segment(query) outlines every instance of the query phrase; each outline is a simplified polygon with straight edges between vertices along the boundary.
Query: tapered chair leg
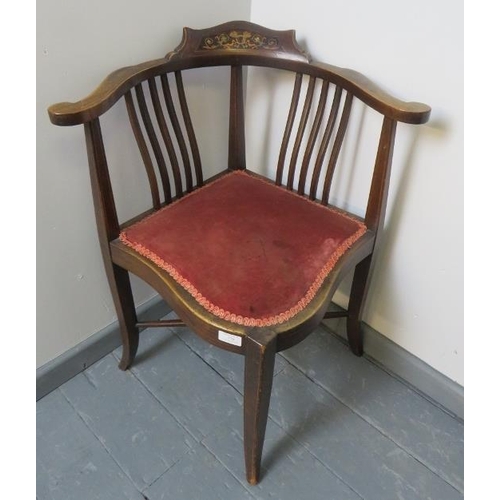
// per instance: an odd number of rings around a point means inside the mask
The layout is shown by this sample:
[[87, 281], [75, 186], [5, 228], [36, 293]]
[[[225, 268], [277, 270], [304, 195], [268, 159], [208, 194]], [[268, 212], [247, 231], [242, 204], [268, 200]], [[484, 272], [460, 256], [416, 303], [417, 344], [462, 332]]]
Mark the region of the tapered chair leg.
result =
[[347, 329], [347, 336], [349, 345], [351, 350], [356, 356], [363, 356], [363, 341], [361, 329], [361, 319], [360, 317], [365, 296], [366, 288], [371, 262], [371, 254], [358, 264], [355, 269], [348, 306]]
[[122, 341], [122, 356], [119, 365], [120, 369], [125, 370], [130, 367], [135, 357], [137, 351], [139, 339], [139, 331], [137, 327], [137, 319], [133, 297], [130, 283], [129, 272], [111, 263], [111, 268], [108, 276], [111, 290], [118, 318]]
[[269, 330], [256, 330], [247, 336], [246, 341], [245, 364], [244, 409], [244, 449], [247, 479], [250, 484], [257, 484], [260, 478], [260, 472], [262, 452], [267, 421], [276, 351], [276, 333]]

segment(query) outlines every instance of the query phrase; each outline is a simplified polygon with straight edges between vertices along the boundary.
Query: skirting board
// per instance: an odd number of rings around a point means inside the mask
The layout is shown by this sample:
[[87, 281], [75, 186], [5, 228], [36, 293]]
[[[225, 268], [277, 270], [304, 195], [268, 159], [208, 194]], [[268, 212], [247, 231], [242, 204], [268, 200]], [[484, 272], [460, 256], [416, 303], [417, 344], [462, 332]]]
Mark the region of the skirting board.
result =
[[[463, 421], [464, 417], [464, 388], [433, 368], [374, 329], [367, 324], [363, 322], [362, 327], [364, 338], [364, 355], [380, 367], [394, 376], [429, 400], [449, 413]], [[347, 342], [345, 319], [336, 318], [324, 320], [323, 325], [329, 331]], [[331, 311], [342, 311], [342, 307], [332, 304]]]
[[[79, 344], [37, 369], [36, 374], [36, 397], [37, 401], [115, 349], [121, 344], [118, 322], [115, 321]], [[139, 320], [157, 319], [163, 317], [172, 310], [157, 294], [136, 309]]]
[[[434, 369], [363, 322], [364, 344], [365, 356], [431, 401], [463, 421], [464, 415], [464, 388]], [[38, 400], [106, 355], [121, 344], [118, 323], [115, 322], [36, 370]], [[161, 318], [170, 312], [170, 308], [159, 296], [155, 296], [137, 309], [140, 320]], [[323, 326], [346, 342], [345, 319], [329, 319], [323, 321]], [[332, 304], [331, 310], [343, 310], [338, 306]]]

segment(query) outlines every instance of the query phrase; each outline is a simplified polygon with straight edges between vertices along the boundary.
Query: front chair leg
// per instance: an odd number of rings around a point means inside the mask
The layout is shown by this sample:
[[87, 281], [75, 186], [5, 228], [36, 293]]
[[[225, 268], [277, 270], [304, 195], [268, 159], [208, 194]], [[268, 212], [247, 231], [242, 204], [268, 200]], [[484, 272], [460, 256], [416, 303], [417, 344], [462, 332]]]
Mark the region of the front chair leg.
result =
[[248, 334], [246, 338], [245, 359], [244, 411], [244, 449], [247, 479], [250, 484], [257, 484], [260, 478], [260, 472], [262, 452], [267, 421], [276, 351], [276, 342], [277, 336], [275, 332], [268, 330], [256, 329]]
[[122, 356], [119, 365], [120, 369], [125, 370], [130, 367], [135, 357], [138, 348], [139, 334], [137, 326], [137, 319], [128, 271], [111, 263], [111, 268], [108, 276], [112, 295], [116, 310], [119, 323], [122, 341]]
[[348, 342], [352, 352], [358, 356], [363, 356], [363, 341], [361, 329], [361, 320], [360, 316], [365, 296], [366, 288], [371, 262], [371, 254], [356, 266], [353, 279], [348, 306], [347, 329], [347, 334]]

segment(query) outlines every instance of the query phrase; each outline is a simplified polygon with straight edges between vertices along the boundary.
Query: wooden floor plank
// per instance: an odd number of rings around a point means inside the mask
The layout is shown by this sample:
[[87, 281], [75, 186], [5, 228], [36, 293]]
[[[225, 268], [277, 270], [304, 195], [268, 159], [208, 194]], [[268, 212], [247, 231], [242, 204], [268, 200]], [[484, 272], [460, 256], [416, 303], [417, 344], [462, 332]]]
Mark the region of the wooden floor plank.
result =
[[[200, 338], [195, 334], [185, 328], [174, 328], [172, 329], [181, 340], [226, 380], [242, 394], [244, 382], [244, 357], [238, 354], [222, 350], [212, 345]], [[277, 355], [274, 368], [274, 375], [278, 374], [288, 363], [280, 356]]]
[[406, 452], [343, 404], [302, 374], [294, 366], [289, 366], [275, 378], [270, 410], [271, 418], [303, 445], [316, 457], [362, 497], [371, 500], [452, 500], [463, 498], [462, 494]]
[[230, 384], [194, 353], [173, 333], [156, 329], [141, 338], [141, 343], [138, 357], [132, 368], [134, 374], [192, 436], [200, 440], [208, 434], [240, 406], [242, 397]]
[[464, 441], [464, 429], [463, 424], [366, 359], [357, 357], [351, 354], [346, 346], [333, 335], [319, 328], [315, 333], [294, 348], [287, 350], [284, 354], [287, 360], [335, 397], [339, 399], [408, 452], [463, 493]]
[[42, 500], [144, 500], [144, 498], [76, 413], [58, 388], [37, 402], [37, 499]]
[[62, 386], [61, 390], [75, 409], [139, 490], [143, 490], [152, 483], [194, 446], [195, 442], [190, 436], [149, 392], [130, 372], [124, 372], [118, 369], [116, 358], [110, 354]]
[[263, 478], [254, 488], [245, 482], [242, 437], [242, 412], [243, 358], [209, 346], [188, 332], [153, 329], [143, 331], [138, 355], [131, 372], [121, 372], [117, 367], [118, 350], [37, 403], [37, 496], [39, 500], [92, 500], [96, 499], [155, 500], [169, 498], [180, 500], [196, 498], [224, 500], [244, 499], [331, 500], [457, 500], [463, 497], [463, 425], [369, 361], [352, 356], [345, 346], [329, 333], [318, 331], [295, 348], [286, 351], [276, 370], [263, 461]]
[[192, 450], [144, 492], [148, 500], [179, 500], [183, 499], [190, 500], [222, 500], [226, 499], [241, 500], [250, 500], [254, 498], [224, 467], [208, 450], [201, 445]]
[[[299, 443], [286, 434], [284, 430], [271, 420], [268, 420], [263, 455], [261, 481], [255, 486], [244, 484], [254, 497], [260, 500], [283, 499], [296, 499], [319, 500], [331, 499], [346, 500], [360, 500], [361, 497], [337, 477]], [[245, 473], [243, 453], [242, 420], [242, 413], [234, 413], [213, 433], [202, 442], [216, 456], [235, 477], [245, 481]]]

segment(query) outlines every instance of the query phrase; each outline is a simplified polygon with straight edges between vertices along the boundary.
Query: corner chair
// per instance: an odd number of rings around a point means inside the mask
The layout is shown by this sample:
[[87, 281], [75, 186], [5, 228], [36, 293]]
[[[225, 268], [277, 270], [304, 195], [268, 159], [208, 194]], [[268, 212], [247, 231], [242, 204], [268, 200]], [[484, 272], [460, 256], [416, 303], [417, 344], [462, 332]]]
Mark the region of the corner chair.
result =
[[[296, 43], [294, 30], [276, 31], [248, 22], [236, 21], [205, 29], [184, 29], [181, 44], [166, 56], [112, 72], [93, 93], [78, 102], [53, 104], [48, 111], [52, 124], [63, 126], [84, 125], [97, 229], [104, 263], [120, 326], [123, 349], [119, 366], [123, 371], [130, 367], [137, 351], [140, 333], [144, 328], [186, 325], [211, 345], [245, 356], [244, 391], [244, 451], [247, 480], [252, 484], [259, 482], [261, 458], [272, 385], [275, 354], [303, 341], [325, 317], [346, 317], [349, 347], [355, 355], [362, 356], [361, 314], [377, 236], [383, 224], [397, 123], [420, 124], [427, 122], [431, 109], [425, 104], [397, 100], [358, 72], [313, 61]], [[245, 108], [252, 104], [245, 101], [246, 67], [260, 67], [294, 76], [294, 84], [273, 176], [266, 177], [258, 173], [259, 165], [246, 166]], [[328, 204], [352, 105], [357, 100], [381, 115], [381, 126], [364, 214], [359, 216]], [[217, 175], [207, 178], [197, 138], [196, 123], [192, 120], [182, 76], [193, 68], [225, 68], [230, 72], [227, 163]], [[123, 100], [146, 173], [151, 195], [151, 208], [128, 221], [119, 222], [99, 117]], [[134, 273], [154, 288], [178, 315], [178, 319], [138, 322], [128, 273]], [[344, 277], [354, 270], [347, 311], [326, 312], [333, 295]]]

